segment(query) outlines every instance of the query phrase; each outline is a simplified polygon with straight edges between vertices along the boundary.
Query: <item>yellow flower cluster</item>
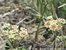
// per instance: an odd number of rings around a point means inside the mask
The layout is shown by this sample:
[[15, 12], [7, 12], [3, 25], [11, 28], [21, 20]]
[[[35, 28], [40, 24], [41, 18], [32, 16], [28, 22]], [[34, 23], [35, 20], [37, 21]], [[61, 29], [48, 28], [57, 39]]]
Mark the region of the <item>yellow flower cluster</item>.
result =
[[44, 27], [49, 28], [49, 29], [54, 31], [59, 30], [62, 28], [63, 24], [65, 24], [66, 23], [65, 19], [61, 18], [59, 18], [56, 20], [54, 20], [51, 16], [47, 18], [51, 19], [53, 20], [49, 20], [45, 21], [44, 26]]
[[2, 31], [3, 35], [4, 35], [8, 37], [9, 39], [13, 39], [24, 38], [24, 39], [28, 37], [28, 34], [27, 29], [23, 28], [22, 26], [19, 31], [18, 27], [20, 27], [16, 25], [12, 25], [8, 23], [4, 23], [6, 24], [3, 24], [2, 28], [4, 29]]
[[26, 29], [22, 27], [20, 28], [21, 32], [20, 30], [19, 34], [22, 38], [26, 37], [24, 38], [28, 37], [28, 34], [27, 29]]
[[11, 26], [10, 25], [9, 23], [4, 23], [3, 27], [1, 28], [6, 29], [7, 29]]
[[58, 20], [61, 24], [65, 24], [66, 23], [65, 19], [61, 18], [58, 19]]

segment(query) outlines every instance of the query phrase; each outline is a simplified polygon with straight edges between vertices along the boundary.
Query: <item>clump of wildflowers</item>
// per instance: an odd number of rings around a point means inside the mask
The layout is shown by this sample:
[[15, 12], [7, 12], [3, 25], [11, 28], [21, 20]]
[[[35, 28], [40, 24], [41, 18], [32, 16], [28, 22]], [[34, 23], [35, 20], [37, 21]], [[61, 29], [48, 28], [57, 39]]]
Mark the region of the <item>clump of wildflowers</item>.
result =
[[[66, 23], [65, 19], [61, 18], [56, 19], [56, 20], [51, 17], [53, 16], [49, 16], [48, 18], [47, 16], [47, 19], [44, 24], [44, 28], [45, 27], [53, 31], [60, 30], [65, 23]], [[49, 19], [50, 19], [50, 20], [49, 21]]]
[[2, 31], [3, 35], [8, 37], [10, 39], [21, 39], [19, 38], [23, 39], [22, 38], [26, 39], [28, 36], [28, 34], [27, 29], [26, 29], [22, 27], [21, 27], [19, 31], [19, 27], [18, 29], [19, 26], [15, 25], [12, 25], [8, 23], [4, 23], [6, 24], [3, 24], [2, 28], [3, 30]]

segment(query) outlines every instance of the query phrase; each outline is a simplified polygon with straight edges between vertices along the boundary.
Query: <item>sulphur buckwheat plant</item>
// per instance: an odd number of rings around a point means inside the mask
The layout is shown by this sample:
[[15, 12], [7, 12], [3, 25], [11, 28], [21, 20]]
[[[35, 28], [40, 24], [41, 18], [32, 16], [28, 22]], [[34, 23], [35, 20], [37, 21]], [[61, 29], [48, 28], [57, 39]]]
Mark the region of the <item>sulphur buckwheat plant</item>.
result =
[[28, 37], [28, 34], [27, 29], [26, 29], [22, 27], [21, 27], [19, 31], [19, 27], [18, 29], [19, 26], [15, 25], [12, 25], [8, 23], [5, 23], [4, 25], [3, 23], [2, 30], [3, 28], [2, 33], [3, 33], [2, 37], [3, 35], [8, 37], [10, 39], [19, 39], [16, 37], [22, 38], [20, 39], [24, 38], [24, 39]]
[[45, 27], [53, 31], [56, 31], [61, 29], [62, 27], [66, 22], [66, 20], [62, 18], [54, 19], [53, 20], [52, 16], [48, 16], [50, 17], [46, 17], [52, 19], [52, 20], [47, 19], [44, 24], [44, 28]]

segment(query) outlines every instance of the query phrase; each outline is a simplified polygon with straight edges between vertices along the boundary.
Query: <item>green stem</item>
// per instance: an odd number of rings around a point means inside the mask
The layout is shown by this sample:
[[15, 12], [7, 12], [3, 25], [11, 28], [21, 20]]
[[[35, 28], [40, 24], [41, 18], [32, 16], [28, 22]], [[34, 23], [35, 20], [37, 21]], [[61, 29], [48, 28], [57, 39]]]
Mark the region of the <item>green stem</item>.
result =
[[35, 41], [39, 40], [38, 39], [38, 37], [39, 29], [40, 23], [39, 22], [37, 29], [35, 36]]
[[42, 19], [43, 16], [41, 16], [40, 20], [39, 18], [39, 23], [36, 25], [38, 25], [37, 30], [35, 36], [35, 41], [39, 40], [38, 39], [38, 37], [40, 26]]

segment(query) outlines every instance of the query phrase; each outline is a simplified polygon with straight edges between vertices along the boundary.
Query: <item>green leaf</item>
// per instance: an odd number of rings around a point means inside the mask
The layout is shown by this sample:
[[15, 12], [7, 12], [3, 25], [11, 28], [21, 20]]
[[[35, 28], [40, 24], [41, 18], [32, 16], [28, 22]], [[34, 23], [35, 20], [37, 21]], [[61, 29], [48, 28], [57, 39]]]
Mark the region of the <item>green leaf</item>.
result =
[[22, 48], [22, 50], [26, 50], [26, 48]]
[[57, 36], [57, 38], [64, 40], [62, 38], [66, 39], [66, 36], [61, 37], [63, 36]]

